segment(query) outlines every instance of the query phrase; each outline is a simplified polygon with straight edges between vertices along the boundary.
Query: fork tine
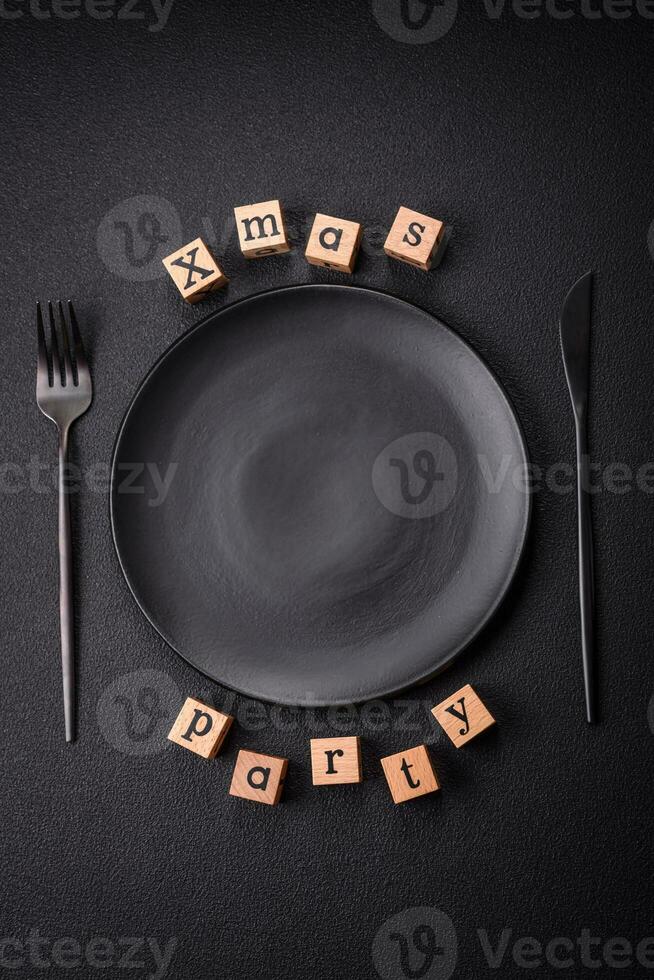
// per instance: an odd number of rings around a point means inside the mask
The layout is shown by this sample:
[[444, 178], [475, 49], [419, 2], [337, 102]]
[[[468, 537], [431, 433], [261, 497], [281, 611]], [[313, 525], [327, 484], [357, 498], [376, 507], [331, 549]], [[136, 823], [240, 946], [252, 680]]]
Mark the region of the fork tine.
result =
[[63, 356], [67, 377], [74, 386], [77, 386], [77, 374], [74, 368], [71, 356], [71, 352], [68, 328], [67, 326], [61, 301], [59, 301], [58, 306], [60, 329], [62, 337], [63, 349]]
[[51, 344], [51, 349], [53, 376], [53, 383], [56, 385], [58, 381], [63, 385], [65, 384], [65, 375], [62, 376], [61, 365], [59, 354], [59, 349], [57, 335], [55, 326], [53, 306], [50, 300], [48, 306], [50, 324]]
[[37, 381], [40, 382], [46, 381], [49, 385], [49, 377], [50, 373], [44, 327], [42, 312], [40, 302], [37, 302], [37, 335], [38, 343], [37, 366]]
[[75, 358], [78, 376], [82, 372], [89, 373], [88, 366], [74, 308], [71, 300], [68, 300], [69, 319], [72, 330], [74, 344]]

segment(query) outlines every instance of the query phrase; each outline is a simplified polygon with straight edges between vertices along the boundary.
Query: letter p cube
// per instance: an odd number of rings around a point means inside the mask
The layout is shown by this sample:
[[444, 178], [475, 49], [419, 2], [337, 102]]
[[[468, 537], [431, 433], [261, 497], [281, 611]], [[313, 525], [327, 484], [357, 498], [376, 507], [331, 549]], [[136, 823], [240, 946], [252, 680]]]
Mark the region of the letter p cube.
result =
[[232, 716], [226, 715], [196, 699], [189, 697], [182, 708], [168, 736], [169, 740], [206, 759], [212, 759], [217, 755], [234, 720]]

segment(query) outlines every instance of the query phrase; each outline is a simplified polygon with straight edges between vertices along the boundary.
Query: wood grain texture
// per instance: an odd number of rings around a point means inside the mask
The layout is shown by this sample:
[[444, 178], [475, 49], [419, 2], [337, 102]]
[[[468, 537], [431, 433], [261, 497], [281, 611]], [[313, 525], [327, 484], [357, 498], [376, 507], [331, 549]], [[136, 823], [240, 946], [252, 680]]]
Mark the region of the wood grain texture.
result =
[[311, 749], [312, 777], [313, 785], [326, 785], [359, 783], [363, 780], [362, 771], [361, 750], [360, 737], [350, 737], [311, 739]]
[[201, 238], [197, 238], [186, 245], [167, 256], [162, 261], [182, 296], [188, 303], [195, 304], [211, 293], [227, 284], [228, 279], [213, 257]]
[[276, 805], [280, 800], [288, 767], [288, 759], [256, 753], [248, 750], [240, 750], [237, 759], [229, 792], [233, 796], [269, 805]]
[[469, 683], [432, 709], [432, 713], [452, 742], [458, 748], [475, 738], [484, 731], [495, 724], [495, 719]]
[[442, 239], [445, 226], [442, 221], [404, 207], [400, 207], [384, 245], [384, 250], [387, 255], [415, 266], [427, 272], [431, 267]]
[[384, 758], [380, 761], [393, 799], [396, 805], [441, 789], [426, 745], [424, 744]]
[[206, 759], [213, 759], [219, 752], [226, 736], [235, 719], [192, 697], [188, 696], [168, 735], [169, 740]]
[[235, 207], [234, 212], [240, 247], [243, 254], [247, 259], [262, 257], [273, 254], [286, 252], [290, 250], [281, 203], [278, 199], [255, 204]]
[[305, 252], [305, 257], [310, 264], [324, 267], [351, 274], [357, 259], [363, 228], [361, 224], [354, 221], [332, 217], [318, 212], [315, 217]]

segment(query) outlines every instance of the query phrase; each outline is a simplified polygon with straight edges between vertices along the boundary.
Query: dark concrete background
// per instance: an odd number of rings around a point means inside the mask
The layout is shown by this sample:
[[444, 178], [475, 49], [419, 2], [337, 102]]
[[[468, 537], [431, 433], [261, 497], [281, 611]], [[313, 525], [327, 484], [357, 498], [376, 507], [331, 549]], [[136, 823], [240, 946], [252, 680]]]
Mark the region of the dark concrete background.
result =
[[[615, 950], [594, 946], [595, 970], [577, 945], [571, 967], [525, 969], [511, 951], [519, 937], [625, 937], [633, 946], [654, 933], [651, 830], [653, 741], [647, 713], [653, 691], [652, 496], [630, 481], [626, 493], [600, 491], [594, 498], [602, 723], [592, 730], [584, 724], [577, 609], [574, 499], [545, 486], [536, 494], [528, 554], [503, 610], [455, 667], [408, 698], [412, 714], [396, 703], [350, 720], [342, 730], [364, 735], [364, 785], [315, 791], [310, 784], [308, 738], [334, 728], [324, 712], [276, 717], [204, 679], [171, 652], [142, 618], [121, 576], [111, 540], [104, 474], [119, 423], [141, 378], [163, 349], [205, 313], [264, 287], [341, 278], [305, 264], [301, 248], [307, 217], [317, 210], [361, 220], [370, 231], [353, 282], [391, 291], [436, 313], [474, 345], [502, 380], [519, 413], [533, 460], [545, 469], [574, 459], [573, 428], [558, 346], [557, 319], [566, 289], [589, 267], [597, 272], [593, 346], [592, 454], [601, 467], [620, 462], [635, 470], [652, 458], [654, 266], [647, 239], [654, 212], [651, 66], [654, 24], [634, 8], [626, 19], [576, 12], [571, 20], [519, 16], [511, 6], [493, 20], [482, 3], [461, 5], [450, 31], [435, 39], [399, 26], [399, 0], [376, 17], [370, 3], [176, 2], [162, 31], [148, 31], [148, 20], [36, 18], [27, 7], [5, 7], [0, 17], [3, 354], [2, 582], [2, 938], [46, 937], [38, 952], [3, 946], [7, 976], [148, 976], [155, 966], [147, 941], [138, 969], [119, 964], [125, 936], [176, 942], [167, 975], [181, 980], [375, 977], [374, 939], [382, 976], [403, 978], [392, 929], [411, 935], [427, 913], [408, 914], [379, 934], [387, 918], [426, 905], [449, 916], [458, 937], [458, 960], [446, 929], [429, 978], [494, 976], [647, 976], [639, 961], [617, 970]], [[92, 409], [75, 429], [73, 458], [85, 477], [73, 504], [77, 544], [80, 740], [73, 748], [64, 744], [58, 646], [54, 431], [36, 409], [34, 301], [62, 295], [74, 297], [92, 358], [96, 396]], [[232, 283], [198, 308], [185, 307], [148, 252], [136, 220], [144, 209], [156, 214], [173, 247], [203, 233], [223, 258]], [[224, 754], [211, 765], [165, 744], [166, 712], [188, 692], [240, 712]], [[400, 203], [445, 218], [455, 229], [442, 266], [428, 275], [383, 257], [378, 244]], [[281, 197], [298, 246], [288, 255], [245, 264], [229, 223], [232, 205]], [[239, 745], [290, 757], [286, 802], [274, 810], [233, 800], [226, 792]], [[496, 732], [457, 753], [424, 710], [469, 680], [478, 688], [500, 721]], [[392, 806], [377, 759], [424, 740], [430, 744], [443, 782], [443, 793], [403, 807]], [[485, 956], [479, 930], [496, 947], [502, 930], [511, 930], [505, 959], [495, 970]], [[103, 969], [75, 956], [94, 937], [105, 937]], [[113, 223], [122, 218], [133, 229], [133, 256]], [[447, 27], [448, 2], [424, 30]]]

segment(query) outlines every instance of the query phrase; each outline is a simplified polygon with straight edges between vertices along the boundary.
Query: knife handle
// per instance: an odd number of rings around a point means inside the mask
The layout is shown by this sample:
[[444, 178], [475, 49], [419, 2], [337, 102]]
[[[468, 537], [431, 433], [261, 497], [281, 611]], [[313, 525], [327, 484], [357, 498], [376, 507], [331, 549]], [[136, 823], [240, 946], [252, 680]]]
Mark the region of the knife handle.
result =
[[579, 587], [582, 637], [582, 651], [587, 721], [594, 724], [597, 720], [594, 625], [594, 565], [590, 497], [590, 470], [587, 433], [585, 418], [577, 418], [576, 429], [577, 465], [578, 544], [579, 552]]

